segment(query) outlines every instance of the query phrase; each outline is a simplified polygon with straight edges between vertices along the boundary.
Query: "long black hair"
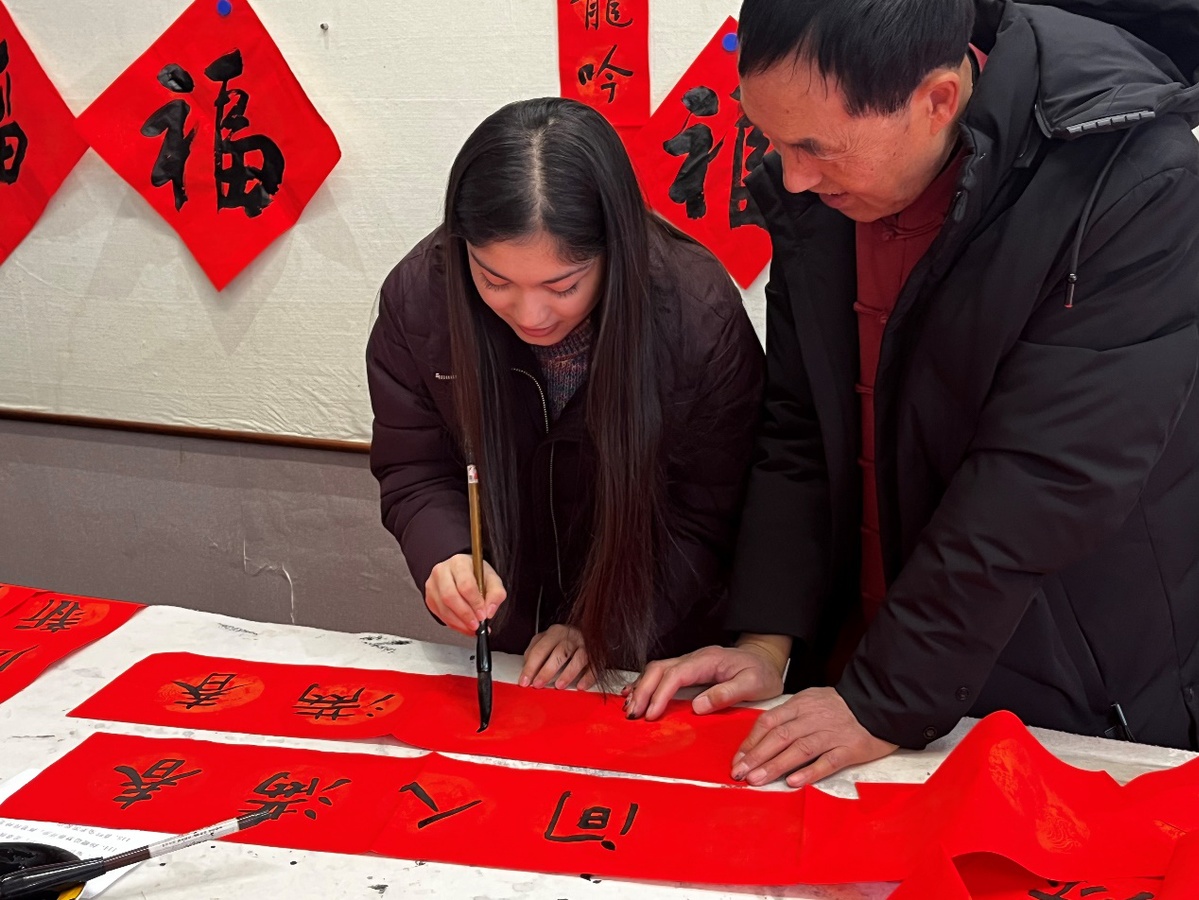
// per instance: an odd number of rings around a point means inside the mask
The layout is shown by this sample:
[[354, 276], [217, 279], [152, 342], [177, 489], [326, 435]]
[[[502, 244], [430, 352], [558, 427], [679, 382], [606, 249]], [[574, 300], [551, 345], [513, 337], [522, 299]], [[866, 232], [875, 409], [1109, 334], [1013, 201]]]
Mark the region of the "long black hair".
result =
[[514, 571], [520, 525], [520, 503], [508, 387], [511, 377], [487, 336], [487, 309], [471, 278], [466, 247], [525, 238], [544, 232], [553, 239], [563, 260], [581, 263], [604, 255], [601, 295], [591, 316], [596, 330], [589, 365], [585, 423], [597, 457], [591, 545], [571, 605], [569, 622], [581, 631], [592, 670], [602, 682], [614, 667], [642, 667], [652, 640], [656, 535], [663, 518], [664, 475], [660, 470], [662, 410], [656, 365], [655, 319], [651, 303], [649, 238], [659, 227], [645, 205], [631, 163], [615, 130], [597, 111], [577, 102], [554, 97], [510, 103], [484, 120], [465, 142], [451, 169], [445, 204], [446, 279], [459, 434], [466, 457], [479, 465], [489, 548], [501, 577], [508, 581]]

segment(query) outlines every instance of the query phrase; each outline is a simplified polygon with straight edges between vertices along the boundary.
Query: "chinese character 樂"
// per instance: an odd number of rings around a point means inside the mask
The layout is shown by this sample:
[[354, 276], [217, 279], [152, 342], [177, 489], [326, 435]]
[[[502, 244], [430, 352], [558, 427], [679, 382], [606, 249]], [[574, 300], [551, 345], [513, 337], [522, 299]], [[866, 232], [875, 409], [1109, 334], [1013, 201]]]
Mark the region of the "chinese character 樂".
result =
[[310, 800], [331, 808], [333, 801], [325, 794], [351, 783], [350, 779], [340, 778], [322, 789], [318, 776], [305, 781], [294, 780], [289, 771], [280, 771], [263, 780], [252, 792], [256, 795], [245, 801], [257, 807], [253, 811], [269, 811], [271, 819], [277, 819], [286, 814], [299, 811], [296, 807], [303, 807], [302, 811], [307, 818], [316, 820], [318, 811], [308, 805]]

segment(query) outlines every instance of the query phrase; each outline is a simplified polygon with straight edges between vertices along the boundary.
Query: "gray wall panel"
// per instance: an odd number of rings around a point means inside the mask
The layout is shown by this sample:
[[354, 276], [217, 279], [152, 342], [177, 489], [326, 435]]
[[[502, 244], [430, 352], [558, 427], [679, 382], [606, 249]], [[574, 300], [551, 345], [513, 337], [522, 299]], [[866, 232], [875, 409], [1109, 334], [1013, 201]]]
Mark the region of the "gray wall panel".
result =
[[453, 634], [429, 618], [395, 541], [379, 522], [378, 491], [365, 455], [0, 420], [0, 581], [70, 592], [181, 606], [270, 622], [287, 622], [345, 631], [375, 631], [457, 643]]

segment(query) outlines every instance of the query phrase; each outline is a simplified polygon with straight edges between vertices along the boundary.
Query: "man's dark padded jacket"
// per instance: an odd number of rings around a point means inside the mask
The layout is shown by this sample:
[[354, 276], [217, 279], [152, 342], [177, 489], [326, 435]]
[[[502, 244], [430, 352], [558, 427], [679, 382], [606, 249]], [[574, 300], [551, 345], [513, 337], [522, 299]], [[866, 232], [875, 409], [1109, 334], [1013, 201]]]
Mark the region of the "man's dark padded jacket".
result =
[[[959, 128], [969, 151], [943, 231], [910, 277], [885, 328], [875, 399], [877, 477], [888, 596], [836, 686], [864, 727], [880, 738], [916, 748], [946, 733], [963, 716], [1010, 708], [1032, 725], [1195, 749], [1199, 682], [1199, 400], [1190, 403], [1199, 357], [1199, 149], [1191, 132], [1198, 106], [1199, 3], [1062, 0], [1054, 5], [979, 0], [974, 42], [989, 58]], [[750, 181], [767, 220], [775, 245], [767, 302], [767, 409], [738, 545], [731, 628], [796, 636], [791, 689], [820, 670], [838, 631], [858, 604], [860, 498], [856, 328], [854, 224], [810, 195], [785, 192], [778, 158], [771, 154]], [[1129, 727], [1116, 730], [1118, 704]]]

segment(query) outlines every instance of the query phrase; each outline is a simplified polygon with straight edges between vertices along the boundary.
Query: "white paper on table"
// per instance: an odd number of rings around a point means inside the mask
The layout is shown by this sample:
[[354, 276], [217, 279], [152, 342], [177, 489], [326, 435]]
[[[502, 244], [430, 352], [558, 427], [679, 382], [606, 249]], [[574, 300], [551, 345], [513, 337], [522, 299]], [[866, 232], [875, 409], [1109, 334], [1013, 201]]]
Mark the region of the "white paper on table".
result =
[[[106, 829], [80, 825], [0, 818], [0, 842], [34, 842], [48, 844], [66, 849], [83, 859], [109, 856], [146, 845], [168, 835], [163, 833], [131, 830]], [[89, 900], [99, 895], [121, 877], [136, 868], [138, 864], [95, 877], [88, 882], [80, 896], [81, 900]], [[6, 799], [38, 774], [38, 770], [27, 770], [0, 783], [0, 801]]]

